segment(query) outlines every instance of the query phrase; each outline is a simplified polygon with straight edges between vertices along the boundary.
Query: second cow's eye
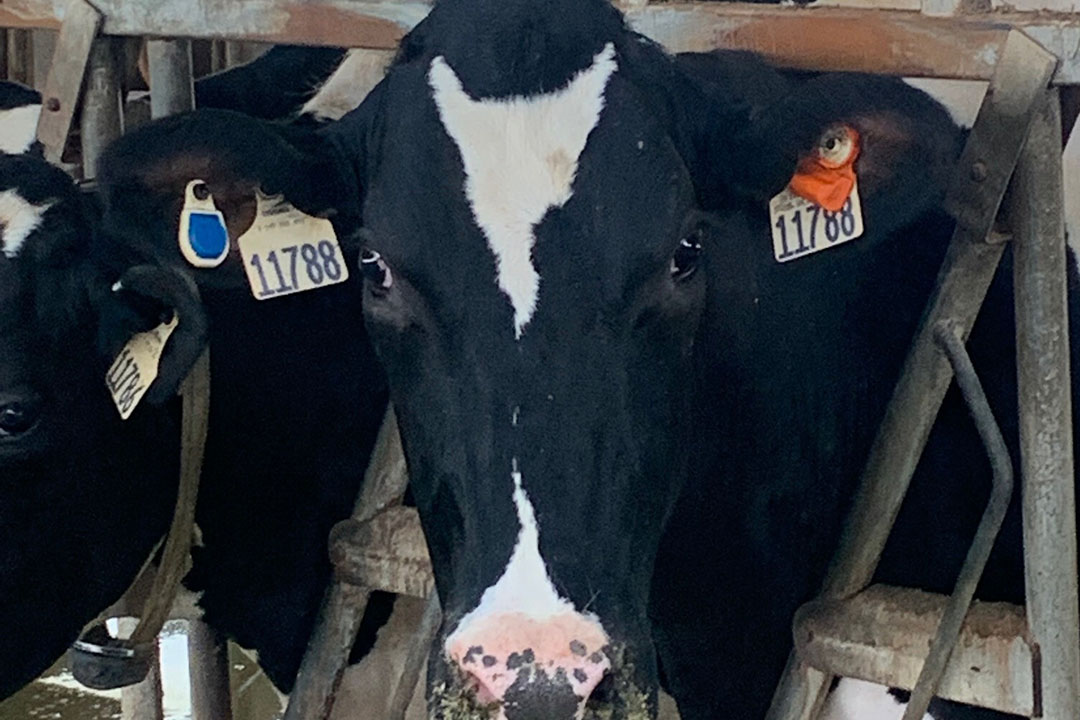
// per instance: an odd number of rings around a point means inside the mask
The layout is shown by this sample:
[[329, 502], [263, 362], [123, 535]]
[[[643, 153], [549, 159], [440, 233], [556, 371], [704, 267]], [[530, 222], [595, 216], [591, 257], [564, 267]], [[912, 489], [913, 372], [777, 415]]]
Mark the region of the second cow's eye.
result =
[[378, 252], [366, 249], [362, 252], [360, 262], [361, 272], [375, 294], [385, 294], [393, 285], [393, 276], [389, 267]]
[[682, 239], [672, 258], [670, 268], [671, 276], [676, 280], [686, 279], [693, 275], [697, 269], [702, 255], [702, 244], [699, 234], [695, 233]]
[[4, 405], [0, 406], [0, 437], [13, 437], [28, 432], [37, 422], [40, 412], [40, 404], [30, 401], [15, 401]]

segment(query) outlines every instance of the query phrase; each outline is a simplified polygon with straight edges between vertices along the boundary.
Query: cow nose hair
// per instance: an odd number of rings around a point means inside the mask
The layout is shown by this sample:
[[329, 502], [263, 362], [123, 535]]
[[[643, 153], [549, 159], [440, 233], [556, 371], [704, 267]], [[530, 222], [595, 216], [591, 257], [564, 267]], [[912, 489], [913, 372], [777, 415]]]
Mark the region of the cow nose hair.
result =
[[450, 658], [472, 682], [481, 703], [500, 703], [503, 709], [499, 717], [508, 720], [572, 720], [580, 716], [589, 697], [612, 666], [605, 648], [609, 639], [598, 620], [582, 614], [570, 611], [542, 620], [515, 613], [497, 614], [477, 619], [451, 636], [446, 648]]

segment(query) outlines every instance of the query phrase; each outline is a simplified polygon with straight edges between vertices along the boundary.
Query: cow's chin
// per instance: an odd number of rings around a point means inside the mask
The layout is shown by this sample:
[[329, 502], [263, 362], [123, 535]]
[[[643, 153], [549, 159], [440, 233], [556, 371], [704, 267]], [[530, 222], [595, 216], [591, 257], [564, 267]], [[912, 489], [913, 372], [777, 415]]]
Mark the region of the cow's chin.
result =
[[[577, 713], [575, 720], [655, 720], [657, 713], [657, 688], [645, 681], [624, 645], [612, 645], [607, 650], [613, 661], [613, 668], [595, 689], [584, 706]], [[470, 676], [465, 675], [444, 660], [436, 662], [434, 656], [428, 661], [432, 671], [429, 678], [428, 708], [430, 720], [510, 720], [499, 701], [493, 697]]]

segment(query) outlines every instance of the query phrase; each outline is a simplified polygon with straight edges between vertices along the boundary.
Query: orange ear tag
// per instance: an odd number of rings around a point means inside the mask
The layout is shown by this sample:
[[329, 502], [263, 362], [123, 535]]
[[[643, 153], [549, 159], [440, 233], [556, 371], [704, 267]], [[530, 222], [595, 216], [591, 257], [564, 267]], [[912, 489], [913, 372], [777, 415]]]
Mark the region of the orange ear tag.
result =
[[856, 181], [854, 163], [859, 153], [859, 134], [854, 128], [844, 125], [827, 130], [814, 154], [801, 160], [795, 174], [789, 184], [790, 189], [797, 195], [832, 212], [840, 211], [849, 197]]
[[775, 260], [784, 263], [835, 247], [862, 236], [864, 231], [858, 187], [854, 166], [859, 150], [859, 135], [855, 129], [844, 124], [827, 129], [814, 155], [802, 159], [788, 187], [770, 201], [769, 207]]

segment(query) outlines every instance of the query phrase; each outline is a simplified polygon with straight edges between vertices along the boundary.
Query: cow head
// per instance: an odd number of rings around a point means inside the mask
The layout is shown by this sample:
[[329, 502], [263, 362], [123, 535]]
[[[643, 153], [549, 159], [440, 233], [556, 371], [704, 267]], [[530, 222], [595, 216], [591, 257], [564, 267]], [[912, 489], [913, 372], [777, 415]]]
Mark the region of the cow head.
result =
[[[722, 241], [705, 211], [765, 201], [787, 184], [801, 155], [813, 153], [831, 125], [848, 122], [862, 133], [865, 210], [884, 225], [903, 221], [887, 213], [891, 165], [927, 148], [901, 111], [909, 96], [856, 111], [852, 99], [892, 81], [836, 76], [814, 79], [776, 97], [756, 80], [767, 69], [748, 59], [726, 84], [705, 81], [629, 30], [606, 1], [446, 0], [404, 41], [397, 62], [358, 110], [312, 136], [240, 156], [233, 149], [250, 145], [260, 125], [202, 113], [178, 120], [176, 130], [230, 161], [220, 171], [255, 178], [313, 213], [335, 208], [340, 232], [359, 232], [365, 321], [389, 378], [415, 497], [428, 541], [445, 618], [430, 664], [431, 712], [437, 718], [496, 717], [508, 720], [652, 717], [658, 673], [646, 615], [653, 567], [664, 524], [694, 460], [697, 337], [711, 276], [727, 270], [703, 262], [705, 247]], [[915, 212], [937, 198], [930, 184], [904, 211]]]
[[[173, 411], [153, 404], [173, 395], [201, 347], [205, 326], [194, 290], [177, 277], [151, 267], [121, 268], [95, 231], [97, 210], [64, 173], [33, 154], [0, 155], [0, 517], [0, 633], [6, 638], [0, 650], [0, 697], [6, 696], [49, 667], [87, 622], [120, 596], [167, 527], [178, 475], [178, 448]], [[161, 316], [175, 313], [181, 320], [163, 356], [160, 375], [131, 419], [123, 423], [106, 390], [106, 370], [130, 335], [159, 325]]]

